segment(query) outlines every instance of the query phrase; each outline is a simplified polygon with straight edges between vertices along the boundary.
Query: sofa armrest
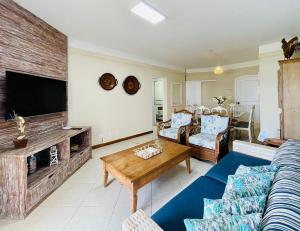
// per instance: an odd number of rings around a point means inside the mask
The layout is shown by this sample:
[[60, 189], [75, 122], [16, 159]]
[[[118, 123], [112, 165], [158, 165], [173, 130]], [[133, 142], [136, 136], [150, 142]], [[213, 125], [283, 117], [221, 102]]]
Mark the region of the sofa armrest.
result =
[[272, 161], [273, 158], [277, 150], [277, 148], [267, 146], [258, 144], [251, 143], [243, 141], [242, 141], [237, 140], [233, 141], [233, 151], [239, 152], [242, 153], [256, 157]]
[[139, 231], [143, 230], [152, 231], [163, 231], [151, 218], [147, 216], [143, 210], [138, 210], [125, 220], [122, 224], [122, 231]]

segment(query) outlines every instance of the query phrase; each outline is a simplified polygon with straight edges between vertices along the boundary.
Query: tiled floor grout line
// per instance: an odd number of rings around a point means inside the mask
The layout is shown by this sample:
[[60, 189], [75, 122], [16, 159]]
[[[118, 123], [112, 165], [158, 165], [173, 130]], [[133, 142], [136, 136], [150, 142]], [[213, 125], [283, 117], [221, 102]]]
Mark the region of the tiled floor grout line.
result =
[[62, 231], [65, 231], [70, 223], [71, 223], [72, 219], [74, 218], [76, 214], [79, 210], [80, 206], [76, 206], [76, 208], [73, 213], [69, 220], [63, 228]]
[[[83, 198], [76, 207], [76, 208], [69, 221], [67, 222], [62, 231], [66, 230], [66, 229], [71, 222], [72, 220], [75, 216], [78, 211], [79, 211], [80, 207], [82, 207], [81, 204], [83, 203], [84, 199], [85, 198]], [[90, 193], [93, 189], [92, 187], [86, 194]], [[82, 184], [84, 184], [83, 182]]]
[[123, 187], [124, 186], [120, 187], [119, 191], [118, 196], [113, 207], [109, 220], [107, 224], [107, 226], [105, 230], [108, 231], [109, 231], [109, 229], [112, 218], [113, 215], [117, 206], [121, 193]]

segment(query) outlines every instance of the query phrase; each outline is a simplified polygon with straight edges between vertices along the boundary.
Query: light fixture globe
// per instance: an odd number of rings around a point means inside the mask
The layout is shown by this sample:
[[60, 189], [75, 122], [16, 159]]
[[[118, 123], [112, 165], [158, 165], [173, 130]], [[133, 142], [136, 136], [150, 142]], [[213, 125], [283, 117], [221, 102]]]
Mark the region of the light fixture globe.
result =
[[217, 66], [216, 68], [215, 66], [214, 73], [216, 75], [221, 75], [223, 72], [223, 68], [221, 66]]

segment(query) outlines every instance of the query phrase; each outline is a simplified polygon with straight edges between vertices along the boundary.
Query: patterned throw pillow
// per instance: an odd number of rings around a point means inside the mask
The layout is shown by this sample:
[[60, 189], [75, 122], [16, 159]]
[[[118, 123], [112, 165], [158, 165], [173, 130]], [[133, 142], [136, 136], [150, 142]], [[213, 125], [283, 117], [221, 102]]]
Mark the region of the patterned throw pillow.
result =
[[192, 115], [191, 114], [179, 113], [174, 113], [172, 116], [171, 123], [171, 127], [174, 128], [178, 128], [182, 126], [186, 126], [190, 124], [192, 119]]
[[253, 174], [235, 175], [229, 175], [228, 178], [227, 184], [222, 198], [225, 199], [239, 199], [237, 198], [256, 196], [267, 195], [269, 191], [272, 179], [274, 178], [275, 173], [268, 172], [270, 173]]
[[258, 196], [241, 198], [236, 200], [220, 199], [215, 200], [209, 199], [204, 198], [204, 213], [203, 218], [206, 219], [218, 218], [218, 217], [226, 215], [245, 215], [253, 213], [263, 213], [264, 211], [265, 206], [266, 202], [266, 196], [264, 195], [262, 196]]
[[185, 219], [184, 221], [186, 228], [187, 231], [251, 231], [260, 230], [260, 223], [262, 215], [262, 214], [258, 213], [255, 213], [247, 215], [239, 216], [241, 215], [225, 216], [214, 219]]
[[213, 134], [216, 135], [221, 132], [225, 130], [228, 126], [229, 117], [223, 117], [216, 115], [201, 115], [201, 133]]
[[252, 173], [257, 174], [259, 173], [274, 172], [276, 173], [278, 170], [278, 166], [276, 165], [272, 165], [256, 166], [252, 167], [248, 166], [240, 165], [237, 170], [236, 169], [235, 175], [240, 175]]

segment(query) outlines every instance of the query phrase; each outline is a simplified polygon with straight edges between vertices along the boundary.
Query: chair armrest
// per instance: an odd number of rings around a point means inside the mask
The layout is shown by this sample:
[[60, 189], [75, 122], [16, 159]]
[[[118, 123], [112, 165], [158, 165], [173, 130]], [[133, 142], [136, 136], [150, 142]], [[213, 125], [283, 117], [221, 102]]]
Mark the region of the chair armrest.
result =
[[151, 218], [147, 216], [143, 210], [138, 210], [125, 220], [122, 224], [122, 231], [139, 231], [143, 230], [152, 231], [163, 231]]
[[217, 134], [216, 139], [216, 141], [220, 141], [219, 142], [223, 139], [224, 135], [228, 133], [230, 129], [229, 127], [227, 128], [221, 132]]
[[200, 125], [191, 125], [193, 126], [189, 126], [187, 127], [186, 136], [186, 145], [189, 145], [189, 138], [192, 134], [193, 135], [200, 133], [201, 129]]
[[171, 120], [166, 120], [168, 121], [159, 122], [157, 125], [157, 133], [159, 136], [159, 131], [164, 129], [172, 127], [171, 126]]
[[221, 132], [217, 134], [216, 139], [216, 150], [219, 150], [221, 145], [221, 142], [224, 138], [227, 133], [227, 135], [226, 140], [227, 138], [227, 145], [229, 140], [229, 139], [228, 135], [229, 137], [229, 132], [230, 128], [229, 127], [227, 128]]
[[273, 147], [257, 144], [251, 143], [243, 141], [242, 141], [237, 140], [233, 141], [233, 151], [239, 152], [242, 153], [256, 157], [272, 161], [275, 154], [277, 150], [278, 149]]

